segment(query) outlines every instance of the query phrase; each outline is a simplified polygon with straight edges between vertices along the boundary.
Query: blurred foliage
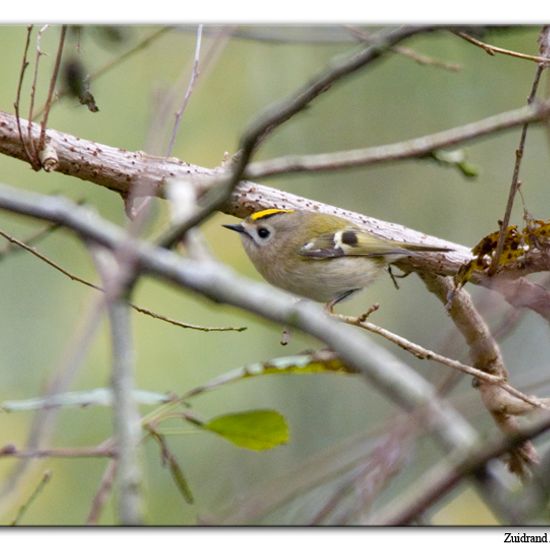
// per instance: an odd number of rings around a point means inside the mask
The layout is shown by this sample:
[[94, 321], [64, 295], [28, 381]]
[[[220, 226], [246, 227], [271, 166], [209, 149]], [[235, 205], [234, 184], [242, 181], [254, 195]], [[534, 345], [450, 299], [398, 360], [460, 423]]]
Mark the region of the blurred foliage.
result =
[[[258, 454], [197, 433], [189, 437], [164, 436], [173, 459], [170, 476], [162, 466], [156, 445], [145, 443], [147, 521], [154, 524], [189, 524], [232, 506], [267, 479], [282, 489], [295, 486], [292, 474], [300, 468], [324, 468], [338, 481], [339, 456], [349, 446], [356, 449], [396, 416], [396, 408], [362, 380], [354, 376], [257, 376], [198, 397], [192, 407], [207, 419], [238, 410], [277, 410], [285, 417], [291, 432], [289, 443]], [[462, 66], [452, 72], [395, 54], [331, 88], [307, 109], [281, 127], [261, 148], [257, 158], [338, 150], [396, 142], [463, 124], [524, 105], [536, 67], [532, 63], [500, 55], [492, 57], [449, 32], [412, 38], [405, 46], [425, 55]], [[303, 174], [270, 179], [267, 184], [469, 245], [496, 229], [504, 210], [520, 130], [514, 130], [462, 146], [465, 157], [449, 159], [458, 169], [448, 170], [449, 156], [439, 155], [439, 162], [407, 161], [326, 174]], [[212, 57], [203, 69], [182, 121], [173, 155], [198, 165], [219, 166], [226, 152], [234, 153], [242, 131], [261, 110], [296, 89], [338, 56], [358, 47], [345, 26], [236, 27], [232, 38], [220, 26], [206, 27], [201, 58]], [[70, 35], [64, 57], [74, 63], [76, 97], [68, 96], [55, 105], [48, 122], [52, 128], [118, 147], [162, 155], [172, 128], [174, 110], [161, 111], [170, 91], [181, 101], [189, 78], [195, 46], [195, 27], [174, 28], [96, 80], [87, 77], [159, 29], [151, 26], [82, 29]], [[145, 278], [137, 284], [135, 303], [192, 324], [248, 326], [247, 332], [205, 333], [178, 328], [135, 313], [133, 317], [137, 385], [142, 390], [180, 394], [235, 369], [281, 355], [280, 327], [233, 308], [210, 303], [203, 298]], [[37, 396], [67, 360], [98, 293], [67, 279], [28, 253], [1, 256], [0, 339], [0, 402]], [[22, 524], [82, 524], [107, 463], [101, 458], [36, 460], [9, 506], [0, 506], [0, 523], [10, 522], [47, 469], [52, 472], [50, 481], [23, 515]], [[371, 320], [420, 344], [466, 361], [468, 353], [437, 301], [431, 298], [416, 277], [405, 278], [396, 292], [389, 277], [340, 308], [345, 312], [362, 313], [375, 301], [382, 305]], [[24, 162], [0, 156], [1, 181], [7, 185], [81, 199], [111, 221], [125, 224], [123, 203], [118, 195], [86, 182], [56, 174], [35, 173]], [[540, 395], [549, 389], [544, 375], [549, 349], [546, 326], [530, 314], [502, 346], [514, 382], [522, 388], [533, 384]], [[547, 176], [550, 166], [546, 128], [530, 128], [521, 173], [525, 203], [536, 218], [548, 218]], [[94, 446], [110, 436], [112, 429], [109, 409], [59, 410], [51, 446]], [[0, 109], [12, 113], [25, 37], [25, 26], [1, 26], [2, 71]], [[38, 249], [68, 269], [90, 280], [98, 281], [86, 249], [72, 236], [60, 229], [36, 244]], [[431, 517], [438, 524], [488, 524], [496, 520], [475, 494], [461, 487]], [[103, 323], [70, 389], [83, 391], [108, 385], [110, 368], [108, 330]], [[237, 242], [220, 227], [230, 218], [217, 213], [202, 226], [213, 255], [246, 276], [258, 278]], [[382, 493], [381, 505], [397, 495], [440, 457], [440, 451], [420, 437], [404, 468]], [[483, 29], [483, 39], [509, 49], [536, 54], [538, 27]], [[486, 435], [496, 430], [467, 379], [454, 388], [450, 400]], [[304, 491], [262, 521], [299, 524], [327, 494]], [[0, 414], [1, 445], [12, 443], [23, 449], [33, 413]], [[44, 101], [57, 42], [57, 31], [53, 25], [43, 35], [39, 76], [37, 106]], [[388, 345], [393, 352], [436, 384], [448, 377], [443, 367], [420, 361]], [[508, 309], [499, 298], [473, 288], [490, 322], [499, 324]], [[37, 224], [2, 212], [2, 229], [22, 239], [37, 232]], [[314, 339], [295, 333], [285, 353], [292, 355], [321, 347]], [[157, 201], [147, 235], [157, 235], [168, 223], [166, 204]], [[92, 113], [79, 99], [88, 84], [100, 110]], [[0, 483], [5, 483], [17, 460], [4, 457], [0, 462]], [[186, 504], [179, 493], [187, 482], [193, 489], [194, 505]], [[105, 525], [114, 522], [112, 498], [100, 518]], [[26, 74], [22, 115], [26, 116], [31, 78]], [[475, 166], [476, 180], [468, 178]]]

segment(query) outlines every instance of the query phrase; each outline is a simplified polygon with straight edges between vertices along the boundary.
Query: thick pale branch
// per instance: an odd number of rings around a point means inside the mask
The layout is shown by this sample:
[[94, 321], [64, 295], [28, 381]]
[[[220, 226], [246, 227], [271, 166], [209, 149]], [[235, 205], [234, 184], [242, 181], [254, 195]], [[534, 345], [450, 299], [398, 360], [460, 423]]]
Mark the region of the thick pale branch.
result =
[[[174, 178], [193, 186], [197, 197], [201, 197], [218, 184], [226, 173], [220, 169], [209, 169], [184, 162], [178, 159], [153, 156], [140, 151], [134, 152], [90, 141], [68, 134], [49, 129], [47, 135], [58, 156], [58, 172], [100, 185], [125, 195], [135, 188], [148, 191], [159, 196], [164, 196], [164, 188], [166, 180]], [[335, 207], [289, 193], [248, 181], [241, 181], [230, 198], [222, 207], [222, 211], [242, 218], [255, 210], [270, 207], [293, 207], [333, 213], [346, 217], [373, 232], [390, 238], [451, 248], [455, 250], [451, 254], [426, 256], [430, 269], [440, 269], [445, 273], [455, 273], [460, 265], [471, 258], [469, 250], [461, 245], [426, 235], [401, 226]], [[19, 138], [15, 116], [0, 111], [0, 153], [27, 161], [27, 157]], [[33, 137], [38, 138], [38, 126], [33, 125]], [[28, 122], [21, 119], [22, 128], [26, 130]]]
[[[51, 146], [56, 150], [59, 162], [57, 172], [91, 182], [121, 193], [126, 194], [134, 187], [149, 190], [154, 194], [162, 196], [164, 183], [167, 178], [174, 177], [188, 179], [193, 175], [213, 175], [212, 171], [188, 164], [175, 158], [156, 157], [139, 151], [135, 152], [94, 142], [48, 128], [47, 135]], [[0, 153], [27, 161], [27, 158], [17, 131], [16, 117], [0, 111]], [[36, 141], [39, 137], [39, 125], [32, 124], [32, 136]], [[21, 118], [21, 126], [24, 134], [29, 122]]]
[[102, 249], [93, 250], [94, 259], [103, 280], [105, 288], [105, 302], [110, 324], [112, 356], [111, 383], [113, 394], [113, 420], [118, 461], [117, 466], [117, 483], [119, 491], [118, 508], [118, 519], [122, 525], [137, 525], [143, 523], [142, 498], [142, 471], [139, 456], [139, 448], [141, 436], [141, 426], [138, 406], [134, 398], [134, 358], [129, 307], [125, 300], [128, 284], [131, 279], [133, 262], [126, 256], [123, 242], [122, 246], [114, 250], [112, 255]]

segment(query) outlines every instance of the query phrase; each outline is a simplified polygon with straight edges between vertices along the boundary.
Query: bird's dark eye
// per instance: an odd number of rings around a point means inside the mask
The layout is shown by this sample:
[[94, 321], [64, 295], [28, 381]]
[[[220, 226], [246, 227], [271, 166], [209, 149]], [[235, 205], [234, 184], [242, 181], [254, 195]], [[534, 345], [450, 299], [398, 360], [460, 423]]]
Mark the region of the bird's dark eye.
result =
[[264, 227], [260, 227], [257, 232], [259, 237], [263, 239], [265, 239], [270, 236], [270, 231], [266, 228]]

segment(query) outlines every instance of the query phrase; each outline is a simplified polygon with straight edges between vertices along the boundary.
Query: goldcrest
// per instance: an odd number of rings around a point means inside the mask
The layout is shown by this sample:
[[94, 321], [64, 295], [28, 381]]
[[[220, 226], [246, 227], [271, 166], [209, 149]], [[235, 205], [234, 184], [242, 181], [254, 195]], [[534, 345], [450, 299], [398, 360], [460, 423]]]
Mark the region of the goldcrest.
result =
[[327, 304], [330, 310], [335, 304], [372, 283], [390, 263], [407, 256], [413, 256], [420, 252], [445, 252], [451, 249], [399, 242], [374, 236], [348, 220], [332, 215], [302, 210], [267, 209], [252, 214], [239, 224], [231, 224], [223, 226], [239, 233], [245, 250], [257, 270], [269, 283], [298, 295]]

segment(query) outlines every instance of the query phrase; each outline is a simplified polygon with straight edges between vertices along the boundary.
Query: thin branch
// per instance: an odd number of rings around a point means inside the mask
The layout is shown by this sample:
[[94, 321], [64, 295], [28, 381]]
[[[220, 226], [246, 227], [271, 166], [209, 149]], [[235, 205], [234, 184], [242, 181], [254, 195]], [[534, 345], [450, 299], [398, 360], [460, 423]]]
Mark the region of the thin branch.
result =
[[116, 473], [117, 463], [116, 459], [110, 461], [105, 470], [100, 483], [98, 490], [93, 498], [91, 507], [86, 520], [86, 525], [95, 525], [98, 523], [101, 512], [112, 490]]
[[327, 153], [304, 155], [292, 155], [251, 163], [246, 169], [244, 178], [257, 179], [269, 176], [303, 172], [331, 171], [409, 159], [422, 159], [436, 150], [453, 146], [531, 122], [547, 120], [550, 114], [550, 101], [502, 113], [461, 126], [397, 143], [373, 147]]
[[[104, 288], [80, 277], [70, 272], [49, 258], [27, 243], [23, 242], [1, 230], [0, 235], [13, 245], [25, 250], [46, 263], [56, 270], [72, 280], [80, 283], [88, 287], [101, 292], [105, 292]], [[211, 327], [186, 323], [179, 321], [137, 305], [131, 302], [127, 302], [129, 306], [136, 311], [156, 319], [184, 328], [207, 332], [218, 332], [233, 331], [240, 332], [244, 331], [248, 327]], [[59, 223], [46, 228], [51, 230], [52, 227], [59, 227]]]
[[[515, 154], [516, 158], [508, 197], [505, 212], [501, 224], [499, 236], [497, 244], [489, 271], [489, 275], [495, 274], [498, 268], [501, 255], [503, 251], [506, 234], [507, 229], [510, 223], [511, 214], [515, 198], [521, 184], [519, 177], [521, 162], [523, 157], [528, 128], [529, 124], [526, 121], [522, 128], [519, 144]], [[534, 79], [527, 102], [530, 106], [534, 102], [541, 76], [546, 66], [546, 63], [538, 63]], [[550, 27], [546, 27], [542, 32], [548, 34], [550, 31]]]
[[[179, 92], [189, 80], [189, 67], [186, 67], [172, 86], [167, 91], [157, 88], [154, 92], [152, 110], [147, 131], [144, 150], [152, 154], [162, 154], [165, 150], [162, 142], [168, 141], [167, 130], [174, 112], [177, 108], [177, 103]], [[208, 72], [212, 70], [230, 39], [232, 35], [233, 26], [224, 25], [209, 33], [209, 27], [203, 28], [203, 35], [212, 33], [212, 38], [202, 58], [201, 65], [201, 73], [203, 80]]]
[[199, 66], [200, 56], [202, 37], [203, 25], [199, 24], [197, 28], [196, 38], [196, 42], [193, 65], [191, 72], [191, 76], [186, 90], [184, 96], [181, 106], [176, 113], [174, 124], [167, 151], [166, 156], [171, 156], [182, 117], [189, 101], [194, 88], [195, 83], [199, 75]]
[[377, 334], [394, 343], [417, 358], [423, 360], [431, 360], [488, 383], [497, 385], [505, 390], [513, 396], [523, 401], [528, 404], [534, 409], [542, 408], [546, 409], [550, 409], [546, 403], [539, 400], [535, 397], [526, 395], [507, 383], [503, 378], [483, 371], [477, 368], [470, 366], [427, 349], [396, 334], [388, 330], [378, 326], [359, 317], [355, 317], [338, 314], [334, 314], [333, 316], [349, 324], [363, 328], [373, 333]]
[[241, 139], [238, 152], [235, 156], [230, 170], [226, 172], [224, 182], [212, 190], [194, 216], [182, 225], [171, 228], [160, 238], [159, 243], [162, 247], [170, 248], [180, 241], [188, 230], [202, 221], [227, 201], [242, 178], [249, 161], [261, 142], [278, 127], [308, 106], [313, 100], [326, 91], [337, 81], [352, 74], [377, 60], [391, 47], [405, 39], [419, 33], [432, 31], [434, 27], [402, 27], [379, 35], [373, 45], [361, 51], [332, 62], [326, 70], [288, 97], [271, 106], [256, 118], [244, 133]]
[[51, 480], [52, 474], [50, 470], [46, 470], [43, 474], [41, 479], [36, 487], [27, 500], [20, 508], [14, 520], [11, 522], [11, 526], [19, 525], [23, 516], [30, 506], [36, 499], [42, 491], [47, 483]]
[[49, 458], [53, 457], [58, 458], [113, 458], [116, 454], [112, 448], [103, 446], [86, 448], [85, 447], [77, 448], [63, 448], [41, 449], [27, 449], [19, 450], [13, 445], [6, 445], [0, 449], [0, 458], [8, 457], [12, 458], [25, 459], [32, 458], [37, 459]]
[[[24, 150], [25, 156], [29, 163], [34, 167], [35, 160], [23, 135], [20, 116], [20, 101], [25, 72], [29, 64], [27, 58], [33, 26], [34, 25], [28, 25], [27, 30], [26, 41], [22, 61], [16, 95], [16, 99], [14, 105], [15, 115], [19, 139], [21, 146]], [[29, 123], [29, 133], [33, 123]]]
[[45, 146], [47, 123], [52, 103], [52, 100], [59, 71], [64, 45], [67, 27], [67, 25], [62, 25], [58, 48], [49, 87], [48, 94], [44, 108], [44, 112], [41, 123], [40, 135], [37, 148], [40, 153]]
[[533, 61], [537, 63], [550, 63], [550, 57], [536, 56], [514, 51], [488, 44], [476, 38], [475, 38], [464, 32], [458, 31], [459, 32], [454, 32], [454, 34], [475, 45], [485, 50], [488, 55], [502, 54], [526, 60]]
[[[28, 120], [33, 121], [33, 113], [36, 95], [36, 88], [39, 71], [40, 59], [44, 53], [41, 48], [41, 41], [43, 33], [48, 29], [49, 25], [45, 24], [38, 32], [36, 38], [36, 53], [33, 77], [31, 88]], [[40, 163], [35, 143], [32, 137], [32, 130], [31, 132], [32, 125], [28, 125], [28, 142], [29, 146], [32, 151], [33, 162], [33, 166], [36, 170], [40, 168]]]
[[[39, 229], [36, 232], [25, 238], [25, 240], [21, 241], [24, 245], [31, 246], [35, 244], [45, 238], [52, 233], [61, 227], [59, 224], [49, 224]], [[0, 247], [0, 259], [14, 252], [24, 250], [26, 249], [8, 240], [4, 247]]]
[[[410, 48], [399, 46], [390, 47], [390, 51], [409, 58], [419, 64], [433, 66], [454, 72], [460, 71], [462, 68], [461, 64], [451, 63], [433, 58], [424, 54], [420, 54]], [[345, 25], [345, 28], [355, 37], [364, 42], [371, 43], [374, 39], [371, 33], [367, 32], [363, 29], [352, 25]]]

